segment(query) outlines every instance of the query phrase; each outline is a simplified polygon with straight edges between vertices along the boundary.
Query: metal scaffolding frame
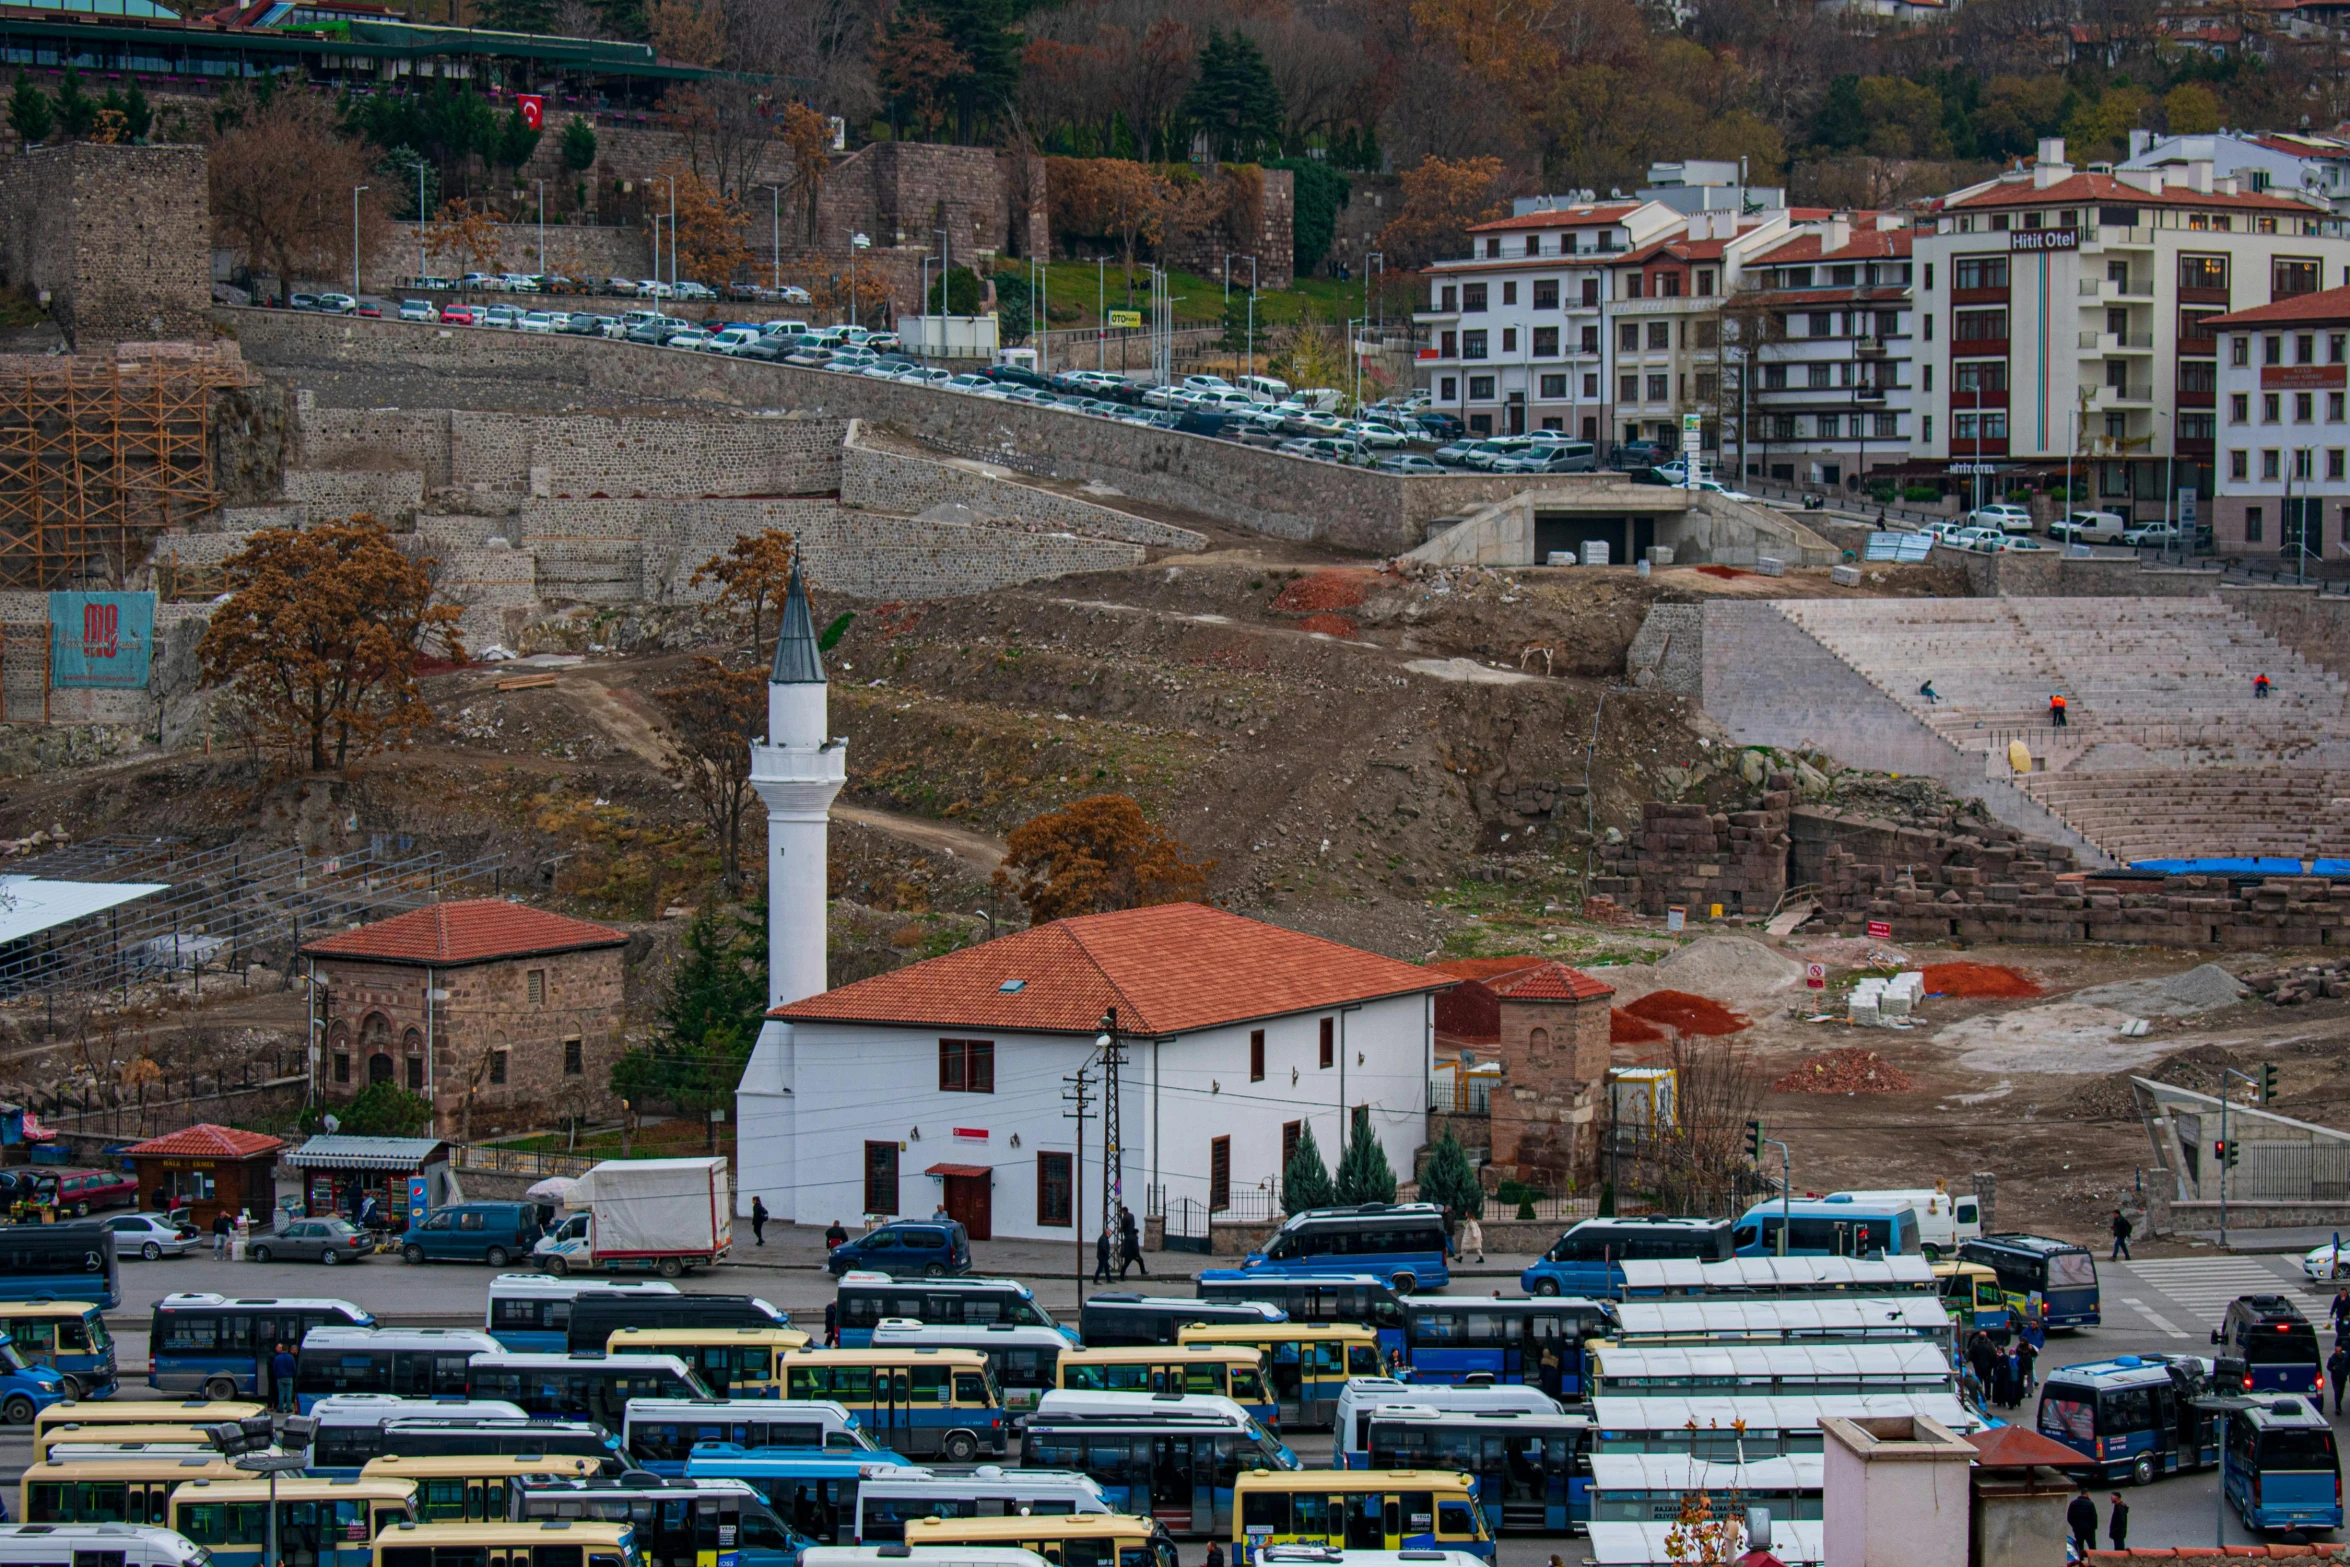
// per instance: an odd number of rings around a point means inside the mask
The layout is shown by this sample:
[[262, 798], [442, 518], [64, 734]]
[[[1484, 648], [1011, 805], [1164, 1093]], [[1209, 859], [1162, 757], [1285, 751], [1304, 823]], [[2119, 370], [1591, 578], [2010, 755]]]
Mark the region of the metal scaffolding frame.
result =
[[107, 837], [0, 864], [0, 873], [66, 881], [163, 883], [166, 891], [0, 948], [0, 998], [122, 988], [162, 974], [187, 973], [200, 988], [204, 971], [236, 970], [256, 961], [287, 969], [302, 942], [347, 926], [388, 917], [455, 895], [497, 894], [504, 886], [502, 855], [453, 864], [438, 852], [409, 852], [406, 840], [393, 840], [353, 853], [325, 858], [294, 847], [259, 849], [236, 843], [200, 850], [182, 840]]
[[256, 381], [231, 345], [153, 344], [124, 346], [138, 357], [0, 355], [0, 588], [48, 589], [87, 584], [121, 587], [160, 531], [189, 525], [219, 505], [212, 458], [212, 404], [216, 391]]

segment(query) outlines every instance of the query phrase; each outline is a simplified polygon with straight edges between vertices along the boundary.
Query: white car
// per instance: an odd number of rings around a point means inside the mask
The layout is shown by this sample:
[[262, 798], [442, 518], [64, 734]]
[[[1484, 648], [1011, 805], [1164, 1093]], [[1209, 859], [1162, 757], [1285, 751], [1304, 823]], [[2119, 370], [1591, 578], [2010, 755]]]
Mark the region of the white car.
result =
[[746, 327], [728, 327], [710, 337], [703, 345], [706, 350], [715, 353], [732, 355], [740, 352], [743, 348], [762, 341], [761, 334], [754, 329]]
[[2119, 541], [2128, 526], [2118, 514], [2099, 510], [2082, 510], [2073, 512], [2051, 524], [2048, 531], [2050, 538], [2090, 543]]
[[1407, 444], [1407, 437], [1400, 431], [1387, 424], [1373, 421], [1354, 421], [1345, 425], [1345, 433], [1370, 448], [1382, 450], [1400, 449]]
[[2180, 539], [2180, 529], [2176, 523], [2155, 522], [2128, 529], [2121, 534], [2121, 542], [2130, 547], [2175, 544]]
[[689, 350], [699, 350], [706, 347], [712, 335], [698, 328], [690, 328], [667, 338], [664, 343], [666, 348]]
[[2329, 1242], [2306, 1253], [2301, 1262], [2305, 1276], [2313, 1282], [2328, 1283], [2340, 1278], [2350, 1278], [2350, 1250], [2337, 1251], [2337, 1247]]
[[555, 324], [547, 312], [527, 311], [520, 314], [515, 323], [516, 330], [527, 333], [552, 333], [555, 329]]
[[794, 285], [784, 285], [780, 291], [781, 300], [788, 303], [807, 305], [812, 303], [812, 296], [807, 289]]
[[1950, 547], [1985, 553], [1996, 552], [2007, 536], [1998, 528], [1970, 525], [1942, 535], [1940, 542]]
[[1997, 529], [2005, 533], [2026, 534], [2034, 531], [2031, 515], [2025, 507], [2010, 503], [1994, 503], [1977, 509], [1968, 516], [1968, 521], [1972, 526]]
[[685, 280], [675, 284], [675, 296], [680, 299], [697, 300], [714, 300], [718, 298], [717, 292], [693, 280]]
[[428, 300], [406, 299], [401, 302], [398, 318], [404, 321], [416, 321], [431, 322], [437, 318], [437, 308]]
[[526, 274], [504, 274], [501, 279], [507, 291], [535, 293], [541, 291], [536, 277]]
[[640, 297], [663, 299], [676, 297], [676, 291], [668, 284], [656, 279], [648, 279], [639, 284], [637, 292]]
[[491, 291], [504, 291], [506, 287], [503, 277], [477, 272], [472, 272], [464, 275], [460, 286], [468, 290]]
[[625, 296], [634, 296], [641, 292], [642, 284], [635, 279], [614, 276], [606, 279], [604, 284], [605, 292]]

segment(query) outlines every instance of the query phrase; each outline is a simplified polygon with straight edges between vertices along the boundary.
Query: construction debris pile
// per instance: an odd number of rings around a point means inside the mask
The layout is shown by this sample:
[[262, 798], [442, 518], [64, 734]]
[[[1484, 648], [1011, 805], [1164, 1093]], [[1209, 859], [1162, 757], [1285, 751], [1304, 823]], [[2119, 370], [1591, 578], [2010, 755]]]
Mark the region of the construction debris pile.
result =
[[1911, 1078], [1876, 1051], [1862, 1047], [1848, 1047], [1806, 1060], [1770, 1085], [1775, 1093], [1837, 1094], [1896, 1093], [1913, 1091], [1915, 1084]]
[[2242, 976], [2242, 983], [2255, 993], [2278, 1005], [2296, 1005], [2320, 998], [2339, 999], [2350, 995], [2350, 960], [2338, 960], [2330, 965], [2311, 964], [2276, 971], [2253, 973]]

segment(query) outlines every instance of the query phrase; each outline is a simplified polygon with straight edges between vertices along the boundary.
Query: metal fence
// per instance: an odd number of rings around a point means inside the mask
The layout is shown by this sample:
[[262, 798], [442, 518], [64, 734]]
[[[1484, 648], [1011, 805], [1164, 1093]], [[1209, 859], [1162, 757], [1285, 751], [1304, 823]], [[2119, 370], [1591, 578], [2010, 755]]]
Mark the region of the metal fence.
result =
[[1489, 1077], [1462, 1076], [1447, 1072], [1441, 1072], [1430, 1079], [1429, 1109], [1434, 1113], [1452, 1115], [1489, 1116], [1494, 1079]]
[[552, 1176], [578, 1177], [600, 1161], [590, 1156], [536, 1152], [490, 1145], [454, 1144], [451, 1151], [451, 1165], [458, 1170], [544, 1178]]
[[2238, 1167], [2228, 1172], [2228, 1197], [2234, 1202], [2350, 1202], [2350, 1144], [2340, 1142], [2238, 1139], [2243, 1152]]

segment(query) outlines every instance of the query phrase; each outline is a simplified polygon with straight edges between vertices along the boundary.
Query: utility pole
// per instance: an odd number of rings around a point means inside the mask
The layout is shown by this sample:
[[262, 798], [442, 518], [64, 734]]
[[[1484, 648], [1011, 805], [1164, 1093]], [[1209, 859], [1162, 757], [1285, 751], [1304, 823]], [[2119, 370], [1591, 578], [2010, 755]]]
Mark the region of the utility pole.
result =
[[360, 252], [360, 195], [370, 187], [362, 184], [353, 186], [353, 295], [355, 300], [361, 289]]
[[420, 287], [427, 273], [426, 260], [426, 165], [420, 156], [417, 166], [418, 190], [418, 221], [419, 261], [418, 278]]
[[1118, 1223], [1123, 1205], [1122, 1180], [1123, 1156], [1120, 1092], [1123, 1061], [1117, 1011], [1114, 1006], [1104, 1013], [1097, 1042], [1103, 1073], [1103, 1098], [1102, 1102], [1104, 1177], [1103, 1224], [1122, 1238]]
[[1072, 1108], [1064, 1111], [1064, 1117], [1076, 1122], [1075, 1150], [1070, 1185], [1073, 1233], [1076, 1247], [1075, 1283], [1077, 1299], [1082, 1310], [1086, 1277], [1085, 1258], [1086, 1240], [1082, 1218], [1083, 1156], [1083, 1128], [1090, 1102], [1089, 1060], [1072, 1076], [1063, 1078], [1067, 1087], [1062, 1097]]

